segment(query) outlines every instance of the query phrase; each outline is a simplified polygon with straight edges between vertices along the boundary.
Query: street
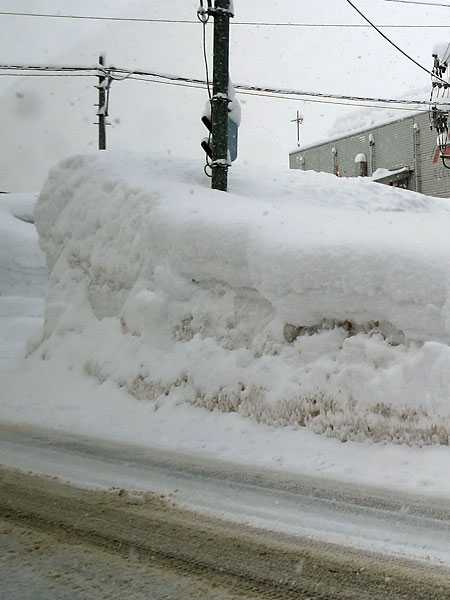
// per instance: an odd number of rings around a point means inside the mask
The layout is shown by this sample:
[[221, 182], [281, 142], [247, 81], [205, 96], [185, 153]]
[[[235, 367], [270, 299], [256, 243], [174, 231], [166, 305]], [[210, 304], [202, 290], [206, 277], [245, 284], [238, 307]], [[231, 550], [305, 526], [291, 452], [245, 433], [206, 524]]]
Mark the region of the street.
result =
[[[25, 527], [6, 521], [0, 521], [0, 600], [78, 600], [107, 598], [113, 600], [126, 598], [130, 600], [182, 600], [186, 598], [204, 598], [208, 600], [233, 600], [243, 597], [240, 593], [220, 587], [217, 581], [172, 569], [156, 562], [140, 561], [138, 551], [131, 551], [127, 558], [108, 553], [98, 548], [80, 543], [61, 534], [57, 536]], [[257, 597], [246, 593], [246, 598]]]
[[[125, 586], [129, 598], [290, 598], [330, 598], [440, 600], [450, 594], [448, 543], [450, 528], [448, 509], [438, 501], [370, 494], [370, 490], [354, 490], [306, 479], [283, 479], [278, 474], [234, 469], [230, 465], [171, 456], [167, 453], [104, 443], [46, 431], [2, 427], [0, 444], [3, 467], [0, 472], [0, 518], [2, 522], [2, 580], [9, 582], [2, 590], [4, 600], [28, 598], [21, 590], [31, 588], [37, 590], [31, 598], [119, 598]], [[29, 471], [46, 473], [45, 477], [25, 473]], [[180, 585], [184, 597], [176, 594]], [[134, 587], [126, 586], [131, 577]]]

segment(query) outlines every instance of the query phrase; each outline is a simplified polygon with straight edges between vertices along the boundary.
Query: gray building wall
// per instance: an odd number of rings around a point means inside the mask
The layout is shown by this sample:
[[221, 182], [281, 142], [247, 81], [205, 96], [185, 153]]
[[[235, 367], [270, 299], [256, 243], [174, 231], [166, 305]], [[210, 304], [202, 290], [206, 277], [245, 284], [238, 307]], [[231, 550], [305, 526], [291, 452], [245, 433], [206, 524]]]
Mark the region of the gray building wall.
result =
[[363, 153], [367, 156], [369, 176], [378, 168], [394, 170], [406, 167], [412, 170], [408, 182], [408, 189], [419, 191], [431, 196], [450, 197], [450, 171], [443, 166], [441, 160], [433, 164], [433, 159], [436, 149], [436, 132], [430, 130], [428, 112], [403, 118], [391, 123], [375, 127], [359, 133], [342, 137], [292, 152], [289, 156], [290, 168], [335, 173], [337, 166], [340, 176], [350, 177], [359, 175], [359, 165], [355, 163], [356, 154]]

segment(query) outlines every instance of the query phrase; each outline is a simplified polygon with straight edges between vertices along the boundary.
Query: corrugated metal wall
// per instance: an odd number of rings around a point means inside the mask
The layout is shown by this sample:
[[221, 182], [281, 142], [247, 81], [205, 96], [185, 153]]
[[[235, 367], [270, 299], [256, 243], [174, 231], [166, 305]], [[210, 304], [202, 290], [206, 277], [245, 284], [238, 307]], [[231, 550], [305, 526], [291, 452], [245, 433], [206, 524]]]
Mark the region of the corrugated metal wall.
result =
[[[361, 133], [342, 138], [292, 153], [289, 158], [290, 168], [334, 173], [337, 164], [340, 176], [358, 176], [360, 167], [354, 162], [357, 154], [364, 153], [367, 157], [370, 175], [372, 169], [383, 168], [391, 170], [407, 167], [414, 171], [409, 182], [409, 189], [420, 191], [428, 195], [444, 197], [450, 197], [450, 170], [444, 168], [441, 162], [432, 163], [436, 148], [436, 132], [430, 130], [428, 113], [421, 114], [404, 118], [392, 123], [376, 127]], [[372, 147], [370, 143], [371, 138], [375, 141]]]
[[420, 168], [421, 190], [425, 194], [434, 196], [450, 198], [450, 171], [443, 166], [440, 160], [436, 163], [433, 163], [433, 159], [436, 149], [436, 132], [430, 130], [428, 115], [421, 115], [416, 119], [420, 129], [419, 133], [420, 155]]

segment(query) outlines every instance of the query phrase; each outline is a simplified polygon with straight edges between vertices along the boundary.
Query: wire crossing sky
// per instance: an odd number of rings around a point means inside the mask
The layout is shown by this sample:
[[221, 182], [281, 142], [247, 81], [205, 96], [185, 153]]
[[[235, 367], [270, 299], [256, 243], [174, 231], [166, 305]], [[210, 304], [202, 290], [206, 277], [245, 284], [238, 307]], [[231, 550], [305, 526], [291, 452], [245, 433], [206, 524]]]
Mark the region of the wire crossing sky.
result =
[[[97, 59], [105, 51], [108, 65], [126, 65], [125, 73], [115, 72], [113, 76], [128, 75], [126, 83], [113, 82], [111, 93], [111, 148], [166, 152], [188, 157], [200, 157], [199, 141], [204, 134], [200, 118], [207, 100], [200, 24], [196, 20], [197, 1], [175, 0], [159, 3], [142, 0], [58, 0], [0, 0], [0, 12], [58, 15], [49, 17], [0, 15], [0, 54], [3, 65], [69, 65], [93, 67], [91, 72], [0, 71], [0, 99], [4, 138], [9, 140], [0, 161], [6, 182], [14, 177], [29, 189], [36, 189], [49, 167], [66, 154], [89, 151], [96, 142], [95, 118]], [[299, 109], [304, 115], [303, 140], [306, 145], [327, 138], [336, 118], [349, 114], [360, 123], [363, 111], [372, 110], [374, 123], [388, 115], [400, 118], [428, 108], [430, 75], [402, 56], [343, 0], [324, 0], [320, 3], [296, 3], [291, 0], [235, 0], [236, 17], [232, 20], [230, 58], [232, 81], [244, 84], [237, 91], [241, 98], [240, 159], [259, 164], [285, 165], [296, 140], [290, 121]], [[354, 4], [401, 48], [423, 66], [432, 68], [431, 52], [435, 44], [447, 42], [445, 30], [450, 22], [441, 11], [377, 0], [354, 0]], [[28, 183], [12, 163], [13, 156], [28, 167]], [[207, 57], [212, 58], [212, 25], [207, 30]], [[23, 144], [23, 140], [39, 140], [39, 152], [34, 144]], [[389, 102], [397, 99], [410, 101], [405, 104]], [[175, 79], [162, 79], [160, 75], [175, 75]]]
[[[25, 72], [36, 71], [35, 75], [57, 74], [70, 76], [82, 72], [87, 76], [98, 76], [99, 72], [111, 75], [113, 79], [121, 81], [126, 79], [130, 76], [145, 76], [167, 80], [171, 82], [186, 83], [206, 87], [207, 81], [186, 76], [160, 73], [142, 70], [136, 70], [120, 67], [98, 65], [93, 67], [86, 66], [26, 65], [0, 65], [0, 70], [9, 70]], [[392, 104], [422, 106], [429, 106], [432, 102], [423, 100], [367, 97], [337, 94], [314, 91], [305, 91], [288, 88], [281, 88], [267, 87], [254, 84], [235, 83], [234, 86], [237, 91], [246, 91], [254, 93], [263, 92], [268, 98], [272, 94], [288, 96], [301, 96], [353, 101], [373, 102], [387, 104]], [[118, 78], [119, 73], [126, 76]], [[447, 106], [446, 101], [441, 104]], [[0, 76], [6, 74], [0, 72]]]
[[[173, 24], [192, 24], [197, 25], [199, 21], [192, 19], [147, 18], [141, 17], [129, 17], [125, 16], [115, 17], [95, 15], [61, 14], [29, 12], [6, 11], [0, 11], [0, 16], [25, 17], [33, 18], [62, 19], [120, 22], [152, 23]], [[310, 23], [306, 22], [246, 21], [233, 20], [230, 24], [240, 26], [274, 27], [324, 28], [351, 29], [369, 29], [371, 25], [352, 23]], [[376, 24], [380, 28], [408, 29], [448, 28], [448, 25], [436, 24], [390, 24]]]
[[431, 7], [443, 7], [450, 8], [450, 4], [432, 3], [424, 2], [417, 0], [384, 0], [387, 2], [393, 2], [401, 4], [417, 5]]

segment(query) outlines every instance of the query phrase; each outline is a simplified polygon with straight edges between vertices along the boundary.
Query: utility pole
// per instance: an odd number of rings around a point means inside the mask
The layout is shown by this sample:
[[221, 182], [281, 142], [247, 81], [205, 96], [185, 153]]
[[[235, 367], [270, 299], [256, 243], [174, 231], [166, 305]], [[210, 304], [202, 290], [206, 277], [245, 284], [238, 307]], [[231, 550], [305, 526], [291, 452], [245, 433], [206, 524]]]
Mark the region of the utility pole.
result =
[[[107, 82], [107, 79], [104, 73], [100, 70], [98, 80], [98, 109], [97, 113], [98, 119], [98, 150], [106, 150], [106, 94], [105, 90]], [[99, 64], [104, 67], [105, 64], [105, 58], [103, 54], [99, 56]]]
[[300, 147], [300, 126], [303, 122], [304, 118], [303, 117], [300, 113], [298, 109], [297, 111], [297, 115], [296, 119], [291, 120], [291, 122], [296, 123], [297, 123], [297, 147]]
[[228, 108], [229, 100], [228, 95], [229, 73], [229, 45], [230, 17], [234, 17], [230, 0], [215, 0], [215, 5], [212, 11], [214, 18], [214, 41], [213, 50], [214, 54], [213, 67], [213, 92], [211, 113], [212, 119], [212, 189], [227, 191], [228, 171]]

